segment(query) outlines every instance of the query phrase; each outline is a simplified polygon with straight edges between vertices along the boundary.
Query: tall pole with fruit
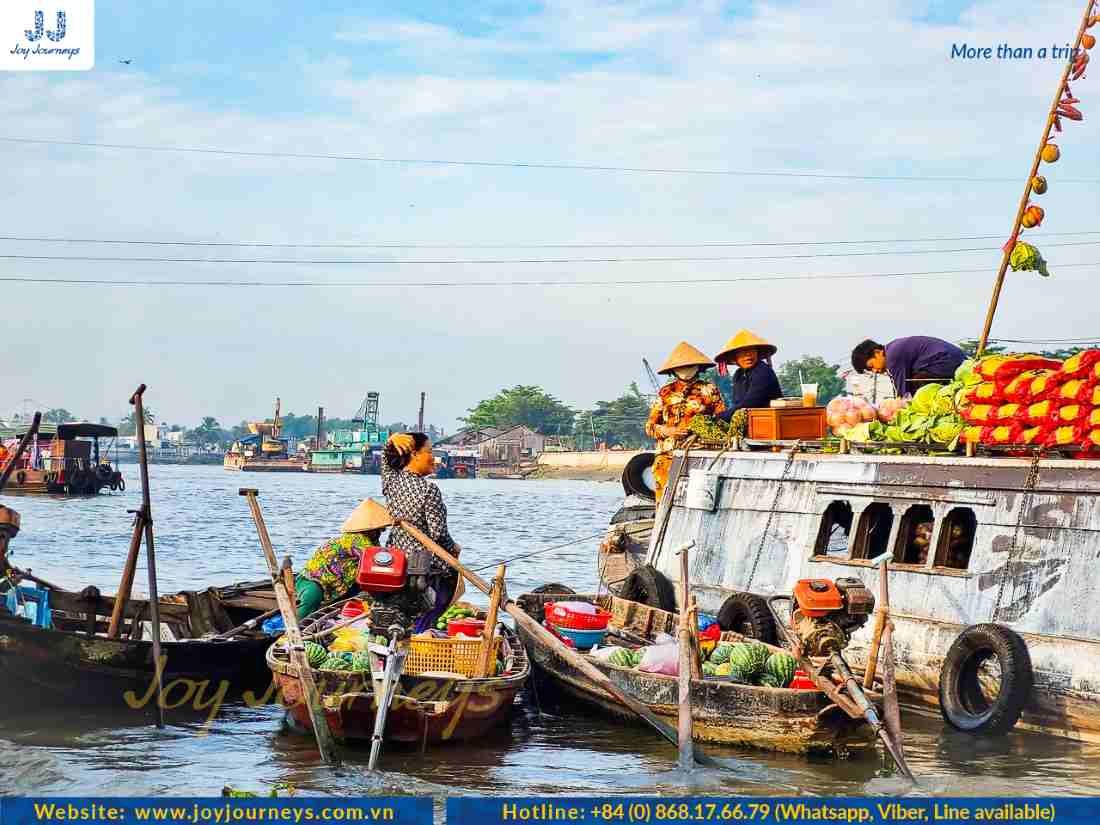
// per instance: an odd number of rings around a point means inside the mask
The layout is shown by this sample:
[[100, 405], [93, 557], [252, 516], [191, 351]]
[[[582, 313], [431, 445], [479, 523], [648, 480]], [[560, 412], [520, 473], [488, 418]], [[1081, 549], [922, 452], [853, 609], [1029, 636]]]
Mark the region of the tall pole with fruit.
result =
[[977, 351], [979, 358], [985, 351], [1007, 271], [1010, 265], [1014, 271], [1024, 270], [1035, 271], [1048, 276], [1045, 262], [1035, 247], [1018, 239], [1023, 230], [1038, 227], [1044, 218], [1044, 209], [1030, 202], [1031, 194], [1042, 195], [1047, 191], [1047, 180], [1038, 174], [1041, 163], [1054, 163], [1060, 158], [1060, 149], [1051, 139], [1051, 131], [1062, 132], [1062, 119], [1079, 121], [1084, 118], [1075, 105], [1080, 102], [1072, 93], [1069, 82], [1083, 78], [1089, 59], [1089, 51], [1096, 43], [1096, 38], [1087, 31], [1100, 21], [1100, 15], [1096, 14], [1096, 0], [1087, 0], [1085, 11], [1048, 115], [1042, 136], [1016, 215], [1012, 233], [1005, 245], [1001, 262]]

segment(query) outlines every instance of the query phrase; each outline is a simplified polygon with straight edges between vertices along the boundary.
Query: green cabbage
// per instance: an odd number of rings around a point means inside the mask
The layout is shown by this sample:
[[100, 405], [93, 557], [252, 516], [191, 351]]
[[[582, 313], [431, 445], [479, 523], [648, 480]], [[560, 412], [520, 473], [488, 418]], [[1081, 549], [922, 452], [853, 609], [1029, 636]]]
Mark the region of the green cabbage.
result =
[[912, 399], [907, 408], [912, 410], [913, 412], [928, 415], [934, 412], [934, 405], [939, 393], [943, 386], [939, 384], [926, 384], [916, 391]]
[[953, 449], [958, 438], [964, 427], [962, 420], [956, 416], [944, 416], [937, 420], [934, 426], [929, 429], [928, 434], [931, 442], [948, 445]]
[[872, 440], [870, 429], [871, 427], [871, 422], [863, 422], [863, 423], [849, 427], [845, 433], [845, 438], [849, 441], [859, 443], [867, 442]]
[[958, 368], [955, 373], [954, 378], [956, 382], [961, 382], [966, 388], [983, 382], [982, 377], [976, 373], [975, 368], [977, 362], [973, 359], [966, 359]]

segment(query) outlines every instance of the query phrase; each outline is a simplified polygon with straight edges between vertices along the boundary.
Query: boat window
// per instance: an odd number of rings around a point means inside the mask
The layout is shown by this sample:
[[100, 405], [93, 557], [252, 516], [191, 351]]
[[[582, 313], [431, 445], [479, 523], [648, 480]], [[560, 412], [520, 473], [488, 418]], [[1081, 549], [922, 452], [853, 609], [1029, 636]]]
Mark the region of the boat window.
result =
[[849, 541], [853, 520], [853, 512], [850, 504], [845, 501], [833, 501], [828, 506], [823, 515], [814, 551], [814, 556], [847, 556]]
[[889, 505], [879, 502], [875, 502], [866, 507], [860, 516], [856, 538], [853, 548], [852, 559], [873, 559], [886, 552], [893, 524], [893, 513]]
[[955, 508], [949, 512], [945, 519], [938, 544], [935, 562], [936, 566], [963, 570], [967, 569], [974, 543], [977, 527], [976, 516], [970, 508]]
[[908, 508], [901, 521], [894, 557], [898, 563], [925, 566], [927, 562], [934, 529], [934, 515], [930, 505], [918, 504]]

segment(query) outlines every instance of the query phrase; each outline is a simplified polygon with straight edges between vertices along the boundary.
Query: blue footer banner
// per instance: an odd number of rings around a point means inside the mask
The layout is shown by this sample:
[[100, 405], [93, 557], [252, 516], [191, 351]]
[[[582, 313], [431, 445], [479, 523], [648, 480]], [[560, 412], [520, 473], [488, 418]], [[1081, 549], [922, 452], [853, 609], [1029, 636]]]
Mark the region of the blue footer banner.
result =
[[608, 797], [586, 798], [554, 797], [454, 797], [447, 800], [447, 825], [515, 825], [519, 823], [587, 823], [593, 825], [612, 823], [754, 823], [789, 823], [793, 825], [873, 825], [902, 823], [952, 825], [956, 823], [1055, 823], [1062, 825], [1093, 825], [1100, 820], [1100, 798], [1036, 798], [1032, 799], [972, 798], [781, 798], [667, 797]]
[[133, 825], [275, 825], [302, 825], [306, 823], [374, 825], [378, 823], [398, 823], [402, 825], [433, 825], [433, 809], [431, 797], [368, 797], [226, 798], [36, 798], [0, 797], [0, 825]]

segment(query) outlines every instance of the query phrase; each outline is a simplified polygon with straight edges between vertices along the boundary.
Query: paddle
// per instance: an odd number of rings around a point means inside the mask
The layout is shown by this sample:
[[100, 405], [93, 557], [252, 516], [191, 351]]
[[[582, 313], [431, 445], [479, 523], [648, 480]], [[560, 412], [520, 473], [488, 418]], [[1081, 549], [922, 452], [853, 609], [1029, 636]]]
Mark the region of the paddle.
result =
[[[557, 649], [558, 654], [591, 680], [646, 722], [675, 747], [679, 746], [677, 731], [659, 718], [642, 703], [622, 691], [601, 671], [582, 656], [569, 648], [514, 602], [508, 599], [501, 606], [523, 629], [546, 644]], [[398, 525], [415, 538], [434, 555], [452, 567], [486, 595], [491, 595], [491, 586], [484, 579], [464, 566], [455, 558], [414, 525], [399, 519]], [[694, 758], [697, 763], [712, 767], [721, 767], [723, 763], [696, 750]]]

